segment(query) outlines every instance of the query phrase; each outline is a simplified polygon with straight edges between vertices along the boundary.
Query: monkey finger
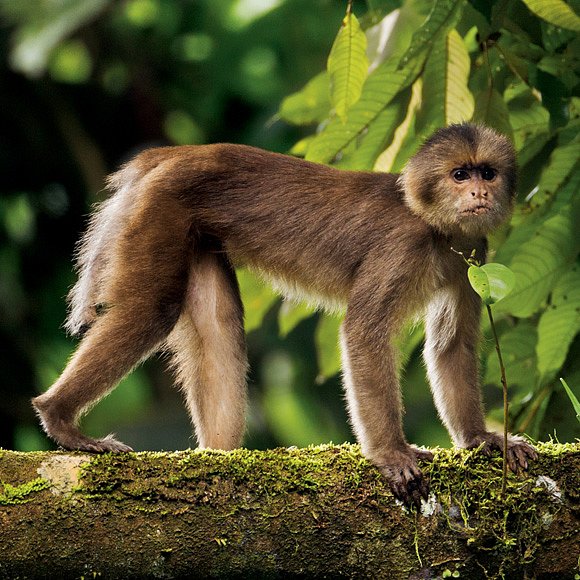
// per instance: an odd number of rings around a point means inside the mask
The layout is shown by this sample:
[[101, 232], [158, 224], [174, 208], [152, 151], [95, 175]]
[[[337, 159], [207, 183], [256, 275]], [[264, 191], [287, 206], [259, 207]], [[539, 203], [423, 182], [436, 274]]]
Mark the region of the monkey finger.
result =
[[523, 470], [527, 470], [529, 465], [528, 465], [526, 449], [521, 446], [517, 446], [513, 448], [513, 453], [515, 454], [517, 461], [519, 465]]
[[512, 449], [508, 449], [507, 453], [507, 457], [508, 465], [510, 469], [513, 473], [518, 473], [519, 464], [515, 455], [513, 448]]

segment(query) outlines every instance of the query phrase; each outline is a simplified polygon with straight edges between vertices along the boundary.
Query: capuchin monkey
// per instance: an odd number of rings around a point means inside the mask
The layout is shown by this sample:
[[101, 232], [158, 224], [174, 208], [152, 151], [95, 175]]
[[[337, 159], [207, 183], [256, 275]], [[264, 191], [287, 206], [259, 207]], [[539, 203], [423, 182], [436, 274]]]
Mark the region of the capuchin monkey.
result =
[[[502, 437], [486, 430], [478, 380], [478, 347], [480, 299], [470, 287], [464, 262], [452, 249], [485, 257], [486, 235], [509, 217], [514, 201], [516, 182], [515, 154], [509, 140], [487, 127], [460, 123], [437, 131], [408, 162], [402, 174], [345, 171], [242, 145], [223, 144], [158, 148], [144, 151], [108, 179], [113, 194], [93, 216], [78, 253], [79, 280], [71, 291], [67, 330], [84, 337], [56, 384], [32, 401], [47, 434], [64, 448], [96, 452], [126, 452], [132, 449], [111, 436], [94, 440], [79, 432], [77, 419], [110, 391], [136, 365], [158, 350], [169, 351], [178, 382], [184, 393], [200, 447], [229, 450], [241, 446], [245, 423], [247, 358], [243, 326], [243, 309], [234, 267], [243, 264], [260, 272], [291, 298], [304, 297], [323, 306], [346, 305], [346, 314], [341, 330], [344, 384], [350, 419], [364, 455], [382, 471], [397, 498], [417, 503], [428, 495], [428, 484], [418, 467], [418, 459], [432, 459], [431, 453], [408, 444], [403, 433], [398, 354], [393, 343], [404, 323], [412, 317], [425, 316], [426, 337], [424, 356], [436, 407], [456, 446], [470, 448], [482, 445], [485, 451], [502, 447]], [[507, 454], [511, 470], [525, 469], [537, 452], [521, 438], [510, 435]]]

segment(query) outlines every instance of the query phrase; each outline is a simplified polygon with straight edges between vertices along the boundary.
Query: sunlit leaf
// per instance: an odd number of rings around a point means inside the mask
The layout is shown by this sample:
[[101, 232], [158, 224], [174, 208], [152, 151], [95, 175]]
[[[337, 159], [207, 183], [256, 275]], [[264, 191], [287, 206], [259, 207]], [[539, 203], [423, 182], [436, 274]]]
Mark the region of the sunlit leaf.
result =
[[287, 97], [283, 100], [279, 110], [279, 117], [286, 121], [298, 125], [303, 125], [320, 122], [328, 116], [331, 105], [329, 96], [328, 75], [326, 71], [317, 75], [312, 79], [299, 91]]
[[531, 11], [546, 21], [556, 26], [576, 31], [580, 31], [580, 17], [562, 0], [522, 0]]
[[378, 157], [373, 168], [376, 171], [388, 172], [393, 170], [395, 160], [401, 149], [406, 138], [409, 134], [411, 125], [415, 117], [416, 112], [421, 102], [422, 83], [422, 79], [418, 79], [413, 85], [411, 91], [411, 97], [407, 106], [407, 111], [404, 119], [397, 128], [389, 145]]
[[576, 264], [571, 270], [561, 277], [552, 293], [550, 304], [540, 318], [538, 325], [538, 341], [537, 346], [538, 370], [543, 382], [552, 379], [557, 371], [561, 368], [565, 360], [571, 343], [580, 330], [580, 267]]
[[368, 60], [366, 55], [367, 39], [355, 15], [349, 11], [344, 19], [340, 30], [331, 49], [328, 61], [328, 70], [330, 81], [330, 97], [337, 114], [343, 122], [346, 120], [347, 112], [360, 98], [362, 88], [368, 72]]
[[258, 276], [247, 269], [244, 268], [237, 271], [237, 276], [244, 305], [245, 316], [244, 323], [246, 332], [256, 329], [261, 325], [263, 318], [277, 299], [277, 295], [272, 291], [268, 285], [258, 278]]
[[474, 99], [467, 85], [471, 64], [469, 55], [462, 39], [453, 28], [446, 37], [440, 39], [430, 54], [426, 64], [423, 79], [423, 87], [422, 106], [417, 115], [417, 131], [431, 133], [434, 128], [470, 120], [474, 111]]
[[396, 130], [402, 121], [405, 115], [410, 97], [411, 91], [407, 90], [402, 92], [380, 113], [369, 127], [368, 131], [361, 135], [358, 141], [356, 149], [341, 160], [338, 166], [342, 168], [361, 170], [371, 170], [373, 167], [379, 155], [392, 140]]
[[315, 340], [318, 358], [318, 366], [321, 377], [326, 378], [333, 376], [340, 370], [341, 362], [338, 336], [341, 319], [338, 317], [325, 315], [320, 318], [315, 334]]
[[459, 0], [438, 0], [426, 21], [414, 35], [411, 45], [399, 63], [395, 56], [384, 62], [371, 73], [364, 85], [360, 100], [350, 109], [346, 123], [337, 118], [331, 120], [322, 132], [311, 142], [306, 158], [310, 160], [325, 163], [331, 162], [344, 150], [349, 146], [356, 143], [369, 129], [371, 125], [401, 90], [411, 85], [420, 74], [428, 52], [438, 35], [445, 35], [454, 26], [464, 4]]
[[488, 278], [485, 272], [479, 266], [471, 265], [468, 269], [468, 277], [472, 287], [482, 299], [483, 303], [487, 305], [492, 304], [490, 286]]

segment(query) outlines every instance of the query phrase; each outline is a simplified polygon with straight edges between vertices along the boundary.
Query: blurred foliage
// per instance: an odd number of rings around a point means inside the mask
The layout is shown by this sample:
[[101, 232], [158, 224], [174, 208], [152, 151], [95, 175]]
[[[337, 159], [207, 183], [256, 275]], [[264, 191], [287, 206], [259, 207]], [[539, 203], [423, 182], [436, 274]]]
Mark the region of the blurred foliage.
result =
[[[496, 312], [511, 391], [513, 427], [543, 438], [553, 434], [564, 441], [580, 435], [571, 402], [557, 380], [561, 373], [576, 394], [580, 384], [580, 298], [578, 291], [579, 216], [578, 113], [579, 1], [489, 0], [357, 0], [350, 15], [346, 0], [229, 0], [0, 0], [2, 27], [0, 167], [3, 177], [0, 201], [0, 446], [28, 449], [47, 447], [27, 399], [48, 387], [62, 369], [74, 346], [59, 328], [65, 315], [64, 295], [72, 283], [71, 256], [90, 204], [101, 199], [104, 176], [141, 148], [158, 145], [228, 141], [247, 143], [347, 168], [398, 171], [426, 137], [438, 126], [471, 118], [490, 124], [514, 138], [521, 170], [517, 210], [510, 224], [491, 239], [493, 260], [509, 265], [517, 275], [515, 291]], [[238, 272], [245, 303], [251, 367], [248, 446], [298, 445], [351, 438], [340, 391], [338, 337], [340, 318], [315, 313], [312, 307], [282, 302], [247, 270]], [[87, 431], [101, 435], [111, 428], [137, 449], [181, 448], [194, 444], [185, 410], [160, 360], [148, 361], [84, 419]], [[406, 427], [409, 439], [428, 444], [450, 444], [436, 416], [421, 365], [421, 328], [406, 332], [400, 341], [407, 360], [405, 373]], [[501, 388], [488, 328], [484, 328], [483, 374], [490, 421], [501, 420]]]

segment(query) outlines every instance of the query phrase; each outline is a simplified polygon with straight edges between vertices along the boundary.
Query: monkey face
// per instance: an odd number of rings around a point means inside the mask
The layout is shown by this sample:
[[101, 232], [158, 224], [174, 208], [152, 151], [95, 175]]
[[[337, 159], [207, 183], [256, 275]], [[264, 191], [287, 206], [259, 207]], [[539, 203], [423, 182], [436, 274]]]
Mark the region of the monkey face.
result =
[[515, 153], [511, 144], [505, 137], [486, 127], [470, 124], [456, 125], [437, 131], [408, 163], [400, 179], [405, 191], [405, 200], [410, 209], [434, 227], [446, 234], [460, 233], [471, 236], [484, 236], [508, 218], [513, 206], [516, 183]]

